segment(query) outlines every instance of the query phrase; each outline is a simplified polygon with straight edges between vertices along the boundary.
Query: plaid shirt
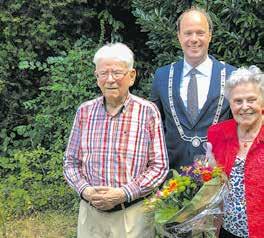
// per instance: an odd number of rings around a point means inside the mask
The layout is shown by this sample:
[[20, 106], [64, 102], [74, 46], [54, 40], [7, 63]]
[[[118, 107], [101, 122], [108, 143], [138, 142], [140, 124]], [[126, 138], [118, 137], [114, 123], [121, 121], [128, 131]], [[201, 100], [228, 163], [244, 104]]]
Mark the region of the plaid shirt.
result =
[[83, 103], [77, 111], [64, 159], [64, 175], [68, 183], [80, 194], [87, 186], [101, 186], [122, 187], [126, 194], [128, 201], [132, 201], [149, 193], [163, 182], [168, 171], [168, 158], [165, 144], [161, 118], [158, 110], [154, 104], [131, 94], [129, 94], [121, 110], [116, 116], [111, 116], [105, 109], [104, 98], [102, 97]]

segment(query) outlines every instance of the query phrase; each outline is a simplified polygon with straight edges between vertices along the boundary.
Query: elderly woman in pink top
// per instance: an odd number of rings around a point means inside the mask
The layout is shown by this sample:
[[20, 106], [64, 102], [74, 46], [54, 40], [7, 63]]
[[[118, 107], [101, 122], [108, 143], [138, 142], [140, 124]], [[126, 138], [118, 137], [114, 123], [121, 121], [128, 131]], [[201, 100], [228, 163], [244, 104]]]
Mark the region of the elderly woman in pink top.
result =
[[263, 123], [264, 105], [264, 74], [255, 65], [248, 68], [240, 68], [233, 73], [227, 82], [226, 89], [226, 96], [229, 101], [231, 109], [233, 115], [233, 119], [211, 126], [208, 131], [208, 141], [213, 145], [213, 152], [218, 163], [222, 166], [229, 177], [231, 186], [230, 192], [225, 201], [224, 208], [224, 222], [220, 234], [220, 238], [246, 237], [253, 238], [264, 238], [264, 127]]

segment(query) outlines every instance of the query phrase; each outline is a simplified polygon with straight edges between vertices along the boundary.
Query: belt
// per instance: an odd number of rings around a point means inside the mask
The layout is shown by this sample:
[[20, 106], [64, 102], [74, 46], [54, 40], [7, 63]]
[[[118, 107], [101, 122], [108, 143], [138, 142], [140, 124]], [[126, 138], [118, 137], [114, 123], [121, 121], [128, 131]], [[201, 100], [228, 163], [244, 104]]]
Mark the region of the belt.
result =
[[[127, 208], [145, 199], [145, 197], [141, 197], [139, 198], [134, 200], [130, 202], [125, 202], [121, 204], [119, 204], [112, 208], [108, 210], [100, 210], [96, 208], [98, 211], [103, 212], [114, 212], [122, 210], [123, 208]], [[95, 208], [91, 203], [89, 203], [91, 206]], [[85, 201], [87, 202], [86, 199]]]

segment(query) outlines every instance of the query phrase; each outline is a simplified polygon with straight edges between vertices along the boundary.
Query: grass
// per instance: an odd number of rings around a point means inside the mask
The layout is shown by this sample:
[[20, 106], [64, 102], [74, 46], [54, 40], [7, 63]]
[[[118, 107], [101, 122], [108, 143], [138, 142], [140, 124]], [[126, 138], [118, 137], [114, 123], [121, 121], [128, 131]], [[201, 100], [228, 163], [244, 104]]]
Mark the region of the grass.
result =
[[77, 214], [62, 213], [54, 211], [50, 211], [45, 213], [38, 213], [31, 216], [16, 220], [8, 221], [5, 225], [5, 232], [0, 230], [0, 237], [3, 238], [76, 238], [77, 218]]

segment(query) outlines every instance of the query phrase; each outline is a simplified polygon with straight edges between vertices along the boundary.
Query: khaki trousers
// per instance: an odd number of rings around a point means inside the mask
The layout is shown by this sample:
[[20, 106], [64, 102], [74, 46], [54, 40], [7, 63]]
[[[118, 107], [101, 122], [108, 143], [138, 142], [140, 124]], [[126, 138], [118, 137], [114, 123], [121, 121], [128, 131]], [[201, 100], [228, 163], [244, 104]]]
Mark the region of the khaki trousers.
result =
[[93, 207], [83, 200], [81, 200], [80, 205], [78, 221], [78, 226], [77, 237], [80, 238], [154, 238], [155, 235], [153, 223], [153, 217], [148, 214], [145, 214], [142, 201], [122, 210], [114, 212], [103, 212], [99, 211]]

